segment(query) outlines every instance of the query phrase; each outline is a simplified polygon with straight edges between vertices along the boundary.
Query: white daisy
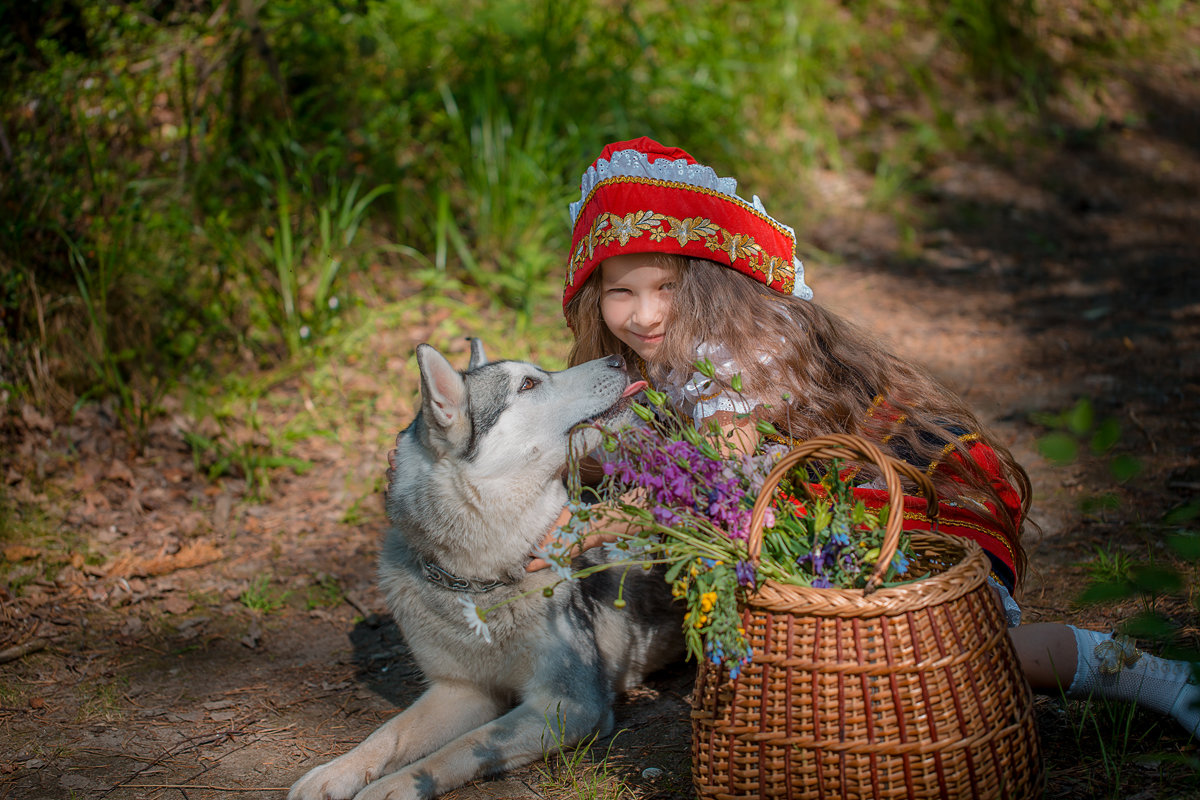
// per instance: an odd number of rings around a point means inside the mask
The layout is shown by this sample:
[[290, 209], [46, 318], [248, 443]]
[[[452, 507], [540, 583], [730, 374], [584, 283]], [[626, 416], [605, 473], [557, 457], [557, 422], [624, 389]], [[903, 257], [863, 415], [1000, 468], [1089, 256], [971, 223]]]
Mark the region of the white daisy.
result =
[[[571, 568], [571, 550], [573, 542], [568, 539], [556, 537], [537, 547], [533, 554], [547, 562], [551, 571], [563, 580], [569, 582], [577, 580]], [[559, 535], [567, 535], [560, 528]]]
[[475, 603], [469, 598], [460, 594], [457, 599], [462, 606], [464, 618], [471, 630], [481, 636], [490, 644], [492, 641], [490, 630], [487, 624], [483, 611], [477, 607]]

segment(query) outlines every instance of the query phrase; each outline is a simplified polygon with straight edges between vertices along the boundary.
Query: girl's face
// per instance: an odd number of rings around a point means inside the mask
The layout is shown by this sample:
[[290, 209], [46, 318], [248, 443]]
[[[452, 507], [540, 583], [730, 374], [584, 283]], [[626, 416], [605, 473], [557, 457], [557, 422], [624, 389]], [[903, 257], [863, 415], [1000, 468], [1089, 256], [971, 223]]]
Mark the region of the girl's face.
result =
[[601, 295], [600, 308], [602, 317], [610, 332], [645, 360], [651, 361], [663, 341], [674, 288], [675, 272], [659, 264], [655, 254], [624, 254], [606, 259], [601, 263]]

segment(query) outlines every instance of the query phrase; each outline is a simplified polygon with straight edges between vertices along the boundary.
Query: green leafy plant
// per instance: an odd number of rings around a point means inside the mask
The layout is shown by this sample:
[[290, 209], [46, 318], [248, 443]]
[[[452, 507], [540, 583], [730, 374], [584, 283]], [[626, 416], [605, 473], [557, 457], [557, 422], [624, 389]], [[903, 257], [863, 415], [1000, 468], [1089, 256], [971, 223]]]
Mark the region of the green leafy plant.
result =
[[245, 179], [261, 193], [260, 217], [248, 236], [232, 227], [227, 216], [219, 214], [211, 218], [206, 228], [209, 238], [245, 278], [257, 301], [257, 311], [281, 339], [289, 355], [298, 355], [313, 341], [329, 332], [348, 299], [341, 290], [348, 260], [368, 257], [372, 248], [356, 248], [355, 244], [371, 205], [393, 189], [385, 183], [365, 191], [361, 174], [346, 182], [338, 175], [335, 151], [324, 150], [311, 157], [298, 143], [268, 140], [259, 143], [265, 170], [248, 163], [240, 166]]
[[270, 576], [261, 574], [254, 577], [239, 596], [239, 601], [247, 608], [257, 613], [268, 614], [283, 608], [291, 592], [272, 588]]
[[315, 576], [315, 582], [307, 587], [306, 594], [306, 608], [309, 610], [334, 607], [340, 604], [345, 599], [345, 594], [336, 576], [324, 573]]
[[565, 747], [565, 725], [560, 708], [556, 709], [555, 720], [547, 720], [547, 727], [554, 744], [546, 750], [544, 763], [538, 768], [542, 778], [540, 789], [550, 797], [589, 800], [619, 800], [636, 797], [635, 792], [610, 766], [611, 751], [621, 732], [610, 738], [603, 756], [597, 759], [592, 751], [598, 740], [594, 733], [573, 747]]
[[225, 475], [233, 475], [243, 478], [251, 497], [261, 497], [270, 487], [270, 472], [276, 468], [288, 467], [298, 474], [302, 474], [311, 467], [311, 461], [279, 454], [268, 444], [261, 443], [252, 438], [237, 441], [223, 435], [211, 438], [193, 431], [183, 431], [184, 442], [192, 449], [194, 463], [198, 471], [204, 473], [210, 481]]
[[[1031, 421], [1051, 429], [1037, 439], [1038, 450], [1045, 458], [1059, 465], [1076, 463], [1085, 452], [1105, 460], [1110, 475], [1119, 484], [1129, 483], [1144, 470], [1141, 461], [1131, 454], [1116, 452], [1122, 433], [1121, 423], [1110, 416], [1098, 420], [1091, 401], [1086, 397], [1080, 399], [1072, 408], [1060, 413], [1036, 413], [1031, 415]], [[1119, 498], [1112, 492], [1086, 495], [1081, 502], [1084, 512], [1091, 514], [1112, 510], [1119, 504]]]

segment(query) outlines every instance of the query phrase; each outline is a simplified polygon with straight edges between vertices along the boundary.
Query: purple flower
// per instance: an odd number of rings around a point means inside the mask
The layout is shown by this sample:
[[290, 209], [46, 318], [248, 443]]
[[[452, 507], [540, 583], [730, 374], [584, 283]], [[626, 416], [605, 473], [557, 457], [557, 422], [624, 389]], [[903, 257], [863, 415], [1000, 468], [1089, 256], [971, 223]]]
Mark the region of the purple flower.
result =
[[745, 587], [753, 587], [756, 581], [756, 571], [754, 565], [742, 560], [738, 560], [735, 565], [735, 571], [738, 584]]
[[661, 525], [669, 527], [675, 524], [680, 518], [678, 514], [668, 507], [660, 505], [656, 505], [652, 510], [652, 514], [655, 520]]

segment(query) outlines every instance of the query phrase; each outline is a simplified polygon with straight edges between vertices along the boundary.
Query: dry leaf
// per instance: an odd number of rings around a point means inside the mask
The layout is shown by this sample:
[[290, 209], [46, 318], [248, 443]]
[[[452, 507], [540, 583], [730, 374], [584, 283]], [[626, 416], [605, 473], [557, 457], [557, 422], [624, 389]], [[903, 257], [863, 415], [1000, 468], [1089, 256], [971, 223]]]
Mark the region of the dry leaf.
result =
[[107, 577], [125, 577], [140, 576], [151, 577], [164, 575], [179, 570], [202, 566], [219, 560], [222, 556], [220, 549], [206, 542], [194, 542], [188, 544], [175, 554], [144, 558], [131, 555], [125, 555], [115, 560], [106, 570]]
[[110, 464], [105, 475], [107, 479], [115, 481], [124, 482], [133, 488], [134, 483], [134, 476], [132, 470], [125, 462], [115, 459]]
[[34, 548], [24, 545], [10, 545], [4, 549], [4, 557], [7, 561], [14, 562], [35, 558], [40, 555], [40, 551]]
[[31, 429], [49, 433], [53, 428], [53, 424], [50, 418], [40, 413], [31, 405], [27, 403], [22, 406], [21, 415], [23, 422]]
[[194, 603], [186, 598], [176, 595], [172, 595], [165, 598], [162, 602], [162, 607], [166, 612], [176, 615], [182, 615], [194, 607]]

